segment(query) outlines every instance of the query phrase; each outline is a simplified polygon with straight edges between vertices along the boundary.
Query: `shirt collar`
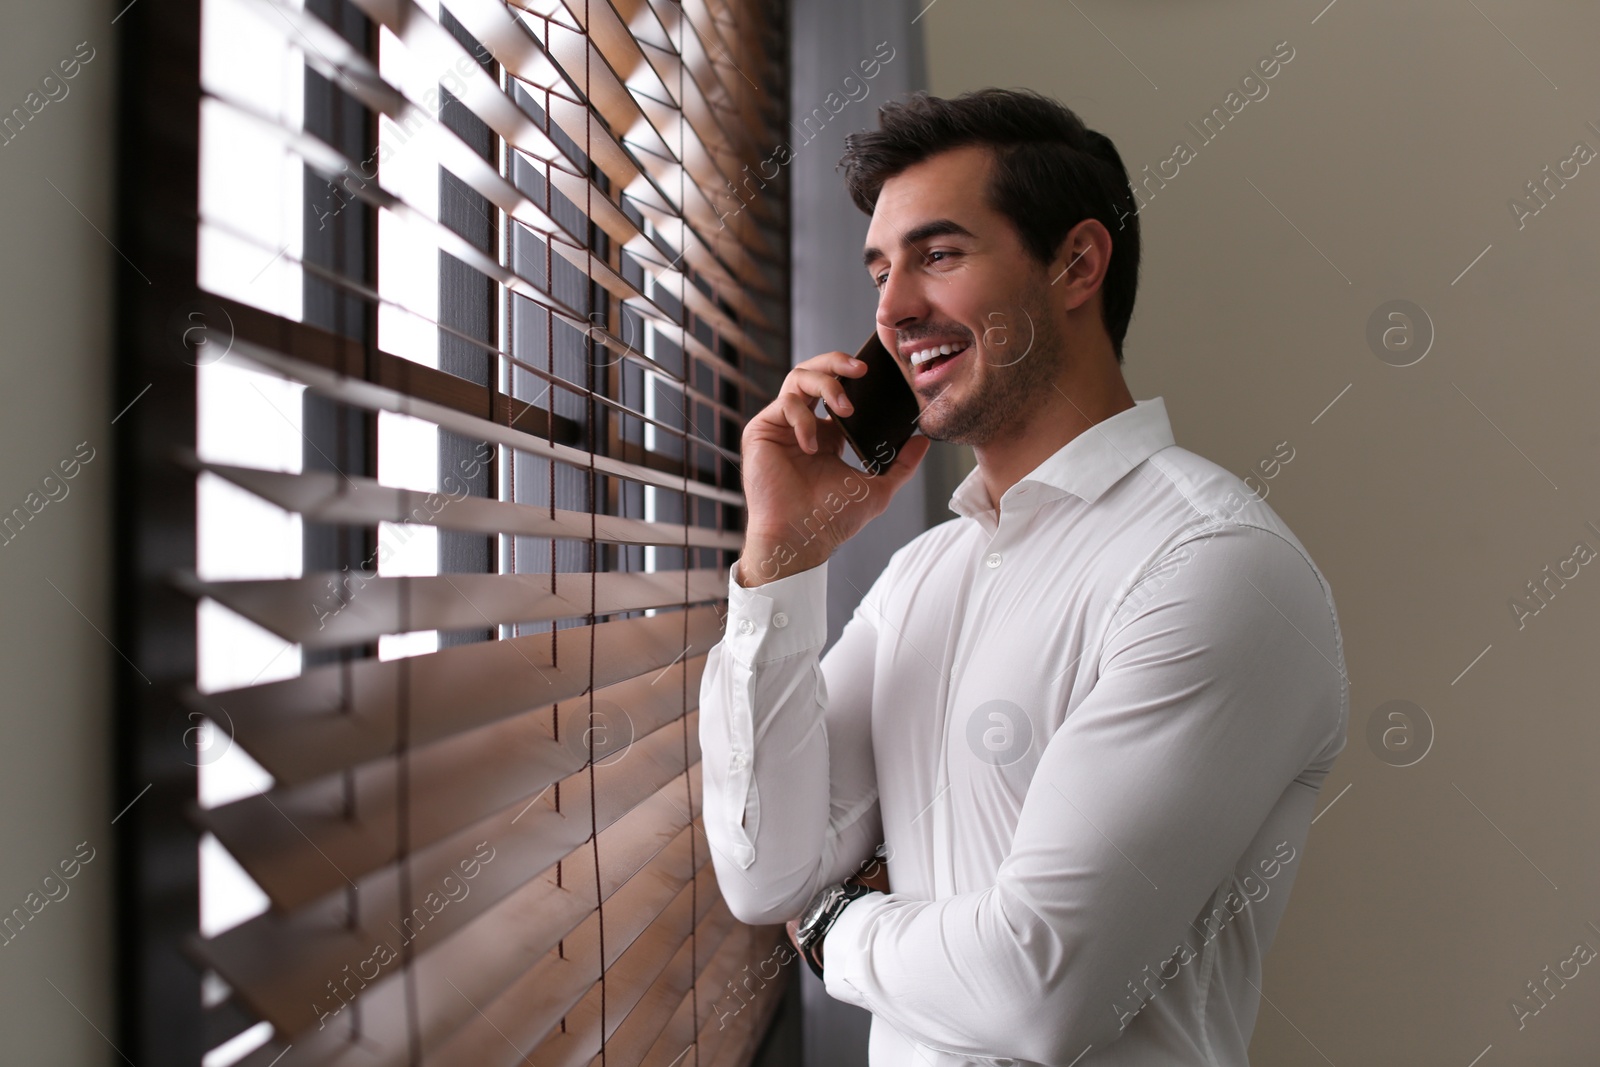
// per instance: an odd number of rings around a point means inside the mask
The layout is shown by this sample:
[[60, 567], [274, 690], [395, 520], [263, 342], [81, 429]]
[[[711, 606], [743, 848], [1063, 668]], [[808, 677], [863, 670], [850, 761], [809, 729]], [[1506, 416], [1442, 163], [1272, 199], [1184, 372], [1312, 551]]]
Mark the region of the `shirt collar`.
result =
[[[1019, 506], [1035, 506], [1064, 493], [1074, 495], [1091, 504], [1116, 482], [1158, 450], [1176, 444], [1162, 397], [1135, 401], [1135, 405], [1097, 423], [1054, 452], [1008, 490], [1000, 502], [1004, 511]], [[949, 499], [949, 509], [962, 516], [990, 522], [992, 514], [980, 467], [973, 467]]]

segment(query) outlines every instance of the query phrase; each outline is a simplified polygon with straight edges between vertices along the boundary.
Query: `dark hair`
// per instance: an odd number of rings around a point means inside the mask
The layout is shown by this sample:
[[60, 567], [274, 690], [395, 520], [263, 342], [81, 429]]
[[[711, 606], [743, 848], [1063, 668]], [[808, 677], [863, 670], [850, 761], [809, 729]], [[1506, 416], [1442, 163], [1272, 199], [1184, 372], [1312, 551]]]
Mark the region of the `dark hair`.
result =
[[1098, 219], [1113, 235], [1113, 252], [1102, 283], [1102, 315], [1119, 364], [1136, 294], [1140, 252], [1140, 229], [1127, 172], [1111, 140], [1088, 127], [1065, 105], [1033, 91], [986, 88], [945, 100], [919, 91], [879, 107], [879, 129], [848, 135], [842, 160], [847, 186], [856, 205], [870, 216], [884, 183], [909, 167], [945, 150], [972, 145], [991, 147], [997, 164], [988, 194], [992, 205], [1015, 225], [1029, 254], [1048, 265], [1071, 228], [1088, 217]]

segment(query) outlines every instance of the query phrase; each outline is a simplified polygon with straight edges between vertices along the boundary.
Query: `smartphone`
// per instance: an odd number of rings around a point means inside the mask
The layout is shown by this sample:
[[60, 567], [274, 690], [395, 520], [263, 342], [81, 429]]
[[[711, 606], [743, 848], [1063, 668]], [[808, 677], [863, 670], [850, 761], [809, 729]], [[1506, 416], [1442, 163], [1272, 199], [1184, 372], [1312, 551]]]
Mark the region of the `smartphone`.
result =
[[875, 476], [890, 465], [917, 428], [920, 408], [917, 398], [895, 359], [874, 332], [855, 355], [867, 365], [866, 373], [856, 377], [842, 376], [838, 379], [853, 408], [852, 413], [843, 416], [823, 402], [830, 418], [836, 422], [865, 469]]

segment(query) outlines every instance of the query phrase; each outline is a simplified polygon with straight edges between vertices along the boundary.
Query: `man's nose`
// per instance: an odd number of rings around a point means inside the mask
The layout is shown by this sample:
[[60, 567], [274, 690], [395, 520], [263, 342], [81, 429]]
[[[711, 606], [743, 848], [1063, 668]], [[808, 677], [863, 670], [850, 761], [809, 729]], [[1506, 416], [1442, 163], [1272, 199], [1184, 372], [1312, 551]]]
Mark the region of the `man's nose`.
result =
[[888, 330], [902, 330], [928, 316], [928, 309], [924, 290], [914, 270], [891, 269], [889, 276], [880, 292], [876, 316], [877, 324]]

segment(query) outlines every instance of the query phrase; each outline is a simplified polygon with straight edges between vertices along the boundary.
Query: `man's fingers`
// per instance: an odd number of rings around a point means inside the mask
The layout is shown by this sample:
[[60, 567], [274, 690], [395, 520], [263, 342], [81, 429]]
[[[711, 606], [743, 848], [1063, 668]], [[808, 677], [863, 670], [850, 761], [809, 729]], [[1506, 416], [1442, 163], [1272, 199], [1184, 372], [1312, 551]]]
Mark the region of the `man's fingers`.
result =
[[817, 417], [800, 394], [790, 393], [779, 398], [781, 415], [794, 432], [798, 443], [803, 450], [809, 453], [817, 452]]
[[796, 432], [797, 439], [807, 452], [814, 454], [826, 451], [836, 456], [841, 454], [846, 439], [837, 421], [811, 408], [804, 399], [794, 398], [793, 406], [785, 405], [785, 413]]
[[831, 421], [816, 414], [816, 400], [824, 400], [830, 411], [842, 415], [853, 414], [853, 408], [839, 378], [840, 374], [857, 377], [867, 372], [865, 364], [859, 364], [846, 353], [835, 351], [814, 357], [793, 368], [786, 377], [769, 411], [774, 410], [794, 432], [797, 442], [804, 451], [815, 454], [824, 446], [840, 452], [839, 441], [819, 429], [819, 424]]
[[815, 356], [796, 365], [795, 370], [814, 370], [837, 375], [858, 376], [866, 372], [865, 362], [858, 363], [853, 356], [841, 351], [834, 351]]
[[825, 400], [833, 410], [846, 414], [852, 413], [850, 402], [837, 375], [828, 370], [801, 366], [791, 370], [780, 392], [791, 392], [802, 395], [813, 405], [815, 397]]

